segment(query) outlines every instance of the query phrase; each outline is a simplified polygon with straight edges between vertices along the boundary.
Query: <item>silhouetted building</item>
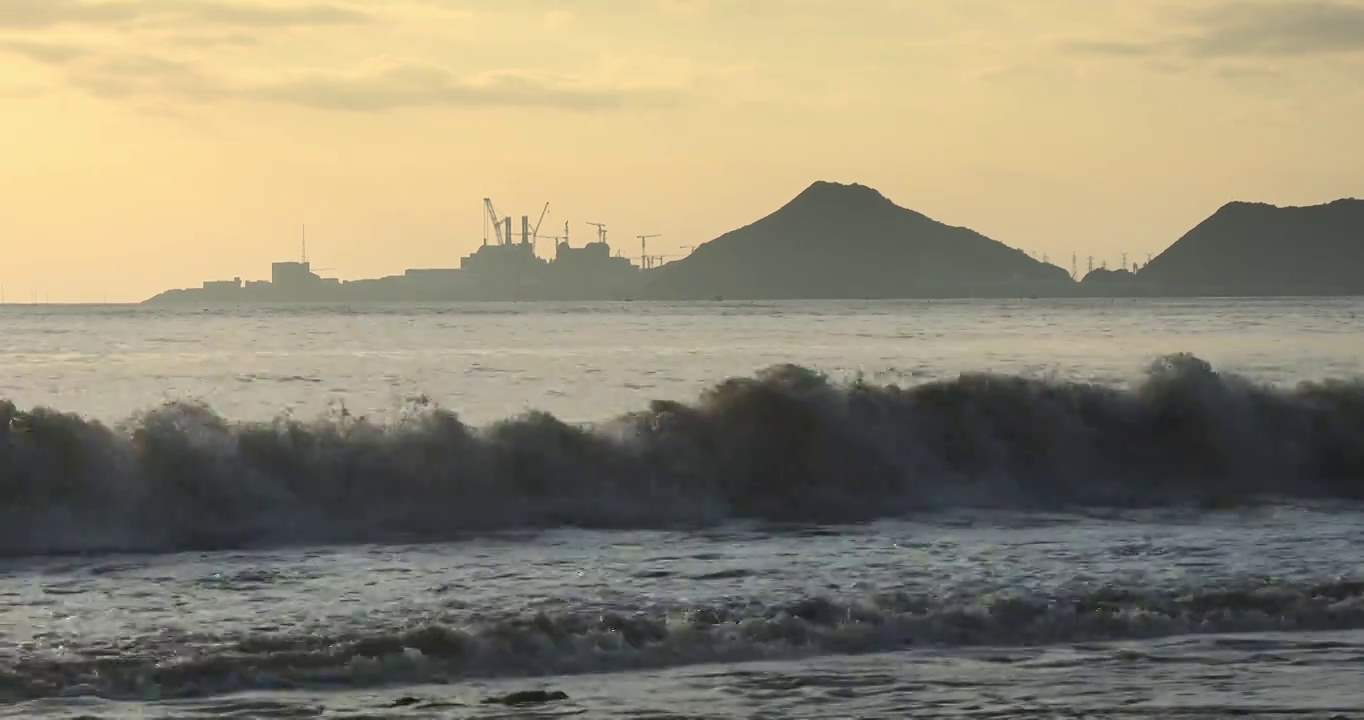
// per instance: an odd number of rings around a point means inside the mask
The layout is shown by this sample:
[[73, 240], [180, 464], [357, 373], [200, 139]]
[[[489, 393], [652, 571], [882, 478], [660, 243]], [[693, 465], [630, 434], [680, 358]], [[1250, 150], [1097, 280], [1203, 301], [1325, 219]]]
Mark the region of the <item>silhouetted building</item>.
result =
[[243, 288], [243, 282], [239, 276], [231, 280], [205, 281], [202, 284], [203, 290], [212, 291], [237, 290]]
[[278, 289], [283, 290], [301, 289], [305, 290], [312, 287], [322, 279], [312, 272], [310, 262], [284, 261], [272, 263], [271, 283]]

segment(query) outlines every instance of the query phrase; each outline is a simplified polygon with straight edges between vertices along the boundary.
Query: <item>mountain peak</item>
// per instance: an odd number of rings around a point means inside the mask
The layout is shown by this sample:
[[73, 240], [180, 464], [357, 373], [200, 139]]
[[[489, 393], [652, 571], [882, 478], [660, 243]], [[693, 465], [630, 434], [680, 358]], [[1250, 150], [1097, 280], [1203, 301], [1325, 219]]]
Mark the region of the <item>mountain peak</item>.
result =
[[889, 199], [873, 188], [857, 183], [846, 184], [821, 180], [813, 183], [788, 203], [788, 206], [805, 206], [836, 207], [852, 209], [881, 208], [894, 205]]

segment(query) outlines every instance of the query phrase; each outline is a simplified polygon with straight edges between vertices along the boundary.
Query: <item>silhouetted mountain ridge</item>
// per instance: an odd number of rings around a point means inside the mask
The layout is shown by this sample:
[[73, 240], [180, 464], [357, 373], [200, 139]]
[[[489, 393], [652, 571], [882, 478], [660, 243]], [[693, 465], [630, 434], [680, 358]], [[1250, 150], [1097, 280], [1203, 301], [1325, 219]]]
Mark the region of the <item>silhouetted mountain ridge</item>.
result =
[[989, 297], [1282, 296], [1364, 295], [1364, 199], [1344, 198], [1318, 205], [1281, 207], [1261, 202], [1234, 201], [1224, 204], [1135, 274], [1128, 268], [1096, 269], [1076, 283], [1066, 271], [968, 228], [948, 225], [894, 203], [879, 191], [864, 185], [817, 181], [765, 217], [700, 245], [690, 256], [650, 270], [639, 269], [604, 249], [598, 260], [617, 264], [614, 285], [573, 270], [572, 254], [563, 268], [524, 254], [534, 273], [498, 262], [460, 269], [410, 270], [403, 275], [354, 282], [313, 277], [301, 287], [280, 288], [273, 282], [207, 281], [202, 288], [168, 291], [148, 301], [162, 303], [310, 302], [410, 302], [503, 300], [702, 299], [816, 299]]
[[721, 296], [737, 298], [830, 298], [995, 295], [1027, 294], [1071, 282], [1063, 269], [1036, 261], [1024, 253], [967, 228], [951, 226], [897, 205], [874, 189], [863, 185], [816, 181], [777, 210], [762, 219], [703, 244], [688, 258], [660, 267], [648, 288], [651, 297], [679, 299]]
[[1227, 203], [1179, 239], [1137, 274], [1142, 281], [1159, 287], [1164, 294], [1265, 295], [1356, 294], [1364, 290], [1364, 199], [1345, 198], [1318, 205], [1282, 207], [1266, 203], [1238, 201]]

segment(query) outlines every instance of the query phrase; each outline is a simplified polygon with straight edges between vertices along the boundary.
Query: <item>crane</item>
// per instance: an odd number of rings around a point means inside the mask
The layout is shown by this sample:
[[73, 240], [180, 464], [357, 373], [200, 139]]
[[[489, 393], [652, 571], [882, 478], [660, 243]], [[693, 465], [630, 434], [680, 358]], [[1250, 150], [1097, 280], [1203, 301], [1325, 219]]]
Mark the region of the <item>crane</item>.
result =
[[597, 228], [598, 238], [599, 242], [605, 243], [607, 231], [605, 223], [587, 222], [586, 224], [592, 225]]
[[661, 237], [661, 234], [648, 234], [646, 235], [638, 235], [637, 237], [641, 243], [641, 268], [644, 269], [650, 267], [650, 259], [647, 253], [647, 240], [651, 238]]
[[[506, 244], [507, 240], [503, 238], [502, 228], [502, 224], [490, 198], [485, 197], [483, 200], [485, 209], [485, 221], [491, 221], [498, 245]], [[486, 224], [485, 226], [484, 235], [484, 245], [487, 245], [488, 237]]]
[[538, 219], [534, 226], [532, 228], [532, 241], [533, 249], [538, 239], [538, 230], [544, 219], [548, 211], [550, 203], [546, 202]]

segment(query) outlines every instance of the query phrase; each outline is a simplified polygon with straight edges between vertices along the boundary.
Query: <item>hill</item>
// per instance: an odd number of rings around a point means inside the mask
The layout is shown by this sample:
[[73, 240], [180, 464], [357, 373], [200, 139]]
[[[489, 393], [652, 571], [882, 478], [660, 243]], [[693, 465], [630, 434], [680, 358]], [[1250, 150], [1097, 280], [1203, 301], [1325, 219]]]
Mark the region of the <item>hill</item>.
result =
[[871, 187], [823, 182], [814, 183], [781, 208], [762, 219], [703, 244], [688, 257], [655, 270], [646, 295], [658, 299], [707, 299], [715, 297], [758, 299], [931, 297], [995, 297], [1066, 292], [1073, 284], [1067, 272], [966, 228], [950, 226], [896, 205]]
[[1168, 295], [1319, 295], [1364, 294], [1364, 199], [1342, 199], [1319, 206], [1282, 207], [1261, 203], [1231, 202], [1185, 234], [1138, 273], [1138, 278]]

